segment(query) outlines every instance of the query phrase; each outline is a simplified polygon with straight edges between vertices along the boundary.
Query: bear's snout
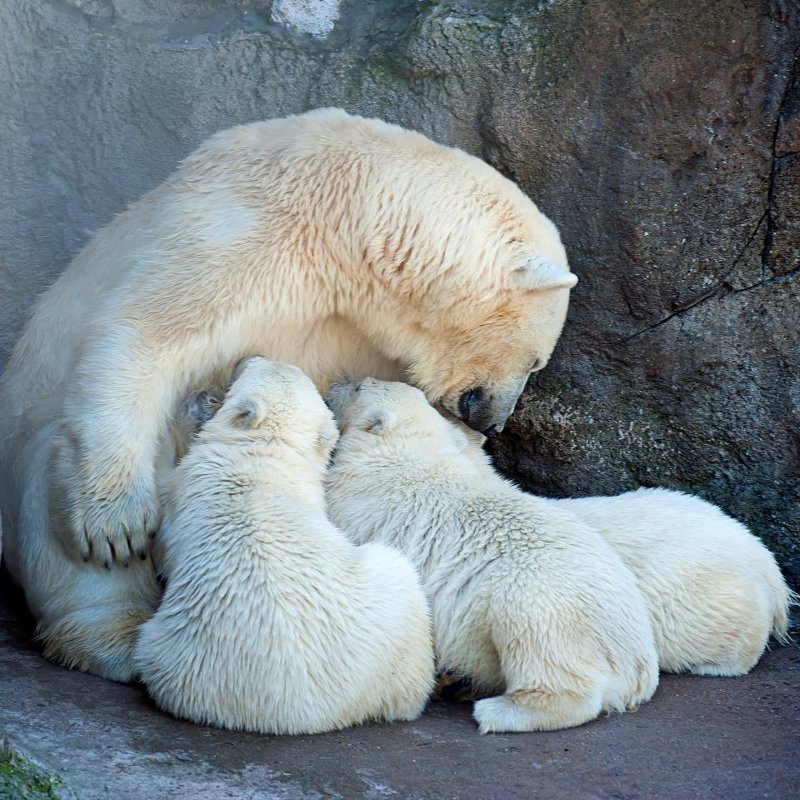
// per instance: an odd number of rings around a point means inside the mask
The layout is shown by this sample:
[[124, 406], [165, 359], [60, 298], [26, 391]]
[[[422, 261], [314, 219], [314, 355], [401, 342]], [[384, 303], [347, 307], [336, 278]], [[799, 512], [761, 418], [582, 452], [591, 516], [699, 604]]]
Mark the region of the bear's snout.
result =
[[459, 398], [458, 405], [459, 416], [465, 423], [469, 423], [471, 419], [477, 417], [484, 399], [484, 393], [482, 388], [478, 387], [464, 392]]
[[501, 432], [516, 406], [517, 402], [525, 387], [529, 376], [525, 375], [513, 378], [502, 384], [489, 384], [470, 388], [464, 391], [452, 405], [445, 401], [443, 405], [469, 427], [489, 437]]
[[488, 437], [497, 434], [503, 430], [506, 421], [515, 406], [500, 408], [494, 395], [487, 394], [481, 386], [465, 391], [460, 397], [458, 403], [458, 416], [466, 425]]

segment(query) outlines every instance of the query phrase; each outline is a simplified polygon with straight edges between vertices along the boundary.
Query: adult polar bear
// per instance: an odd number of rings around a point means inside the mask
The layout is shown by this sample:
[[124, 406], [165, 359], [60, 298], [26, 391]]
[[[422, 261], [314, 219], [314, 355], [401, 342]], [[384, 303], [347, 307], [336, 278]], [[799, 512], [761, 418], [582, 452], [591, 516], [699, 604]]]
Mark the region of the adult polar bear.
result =
[[188, 157], [170, 178], [100, 231], [38, 302], [10, 360], [0, 390], [4, 414], [0, 420], [3, 519], [9, 568], [26, 593], [49, 658], [119, 680], [132, 678], [131, 647], [137, 625], [152, 612], [159, 595], [146, 550], [160, 518], [156, 470], [171, 416], [189, 390], [228, 370], [243, 353], [256, 352], [302, 367], [321, 389], [338, 374], [406, 379], [479, 431], [503, 428], [531, 372], [547, 363], [565, 319], [569, 290], [575, 283], [555, 227], [518, 188], [480, 160], [392, 125], [328, 108], [293, 117], [237, 127], [214, 136]]

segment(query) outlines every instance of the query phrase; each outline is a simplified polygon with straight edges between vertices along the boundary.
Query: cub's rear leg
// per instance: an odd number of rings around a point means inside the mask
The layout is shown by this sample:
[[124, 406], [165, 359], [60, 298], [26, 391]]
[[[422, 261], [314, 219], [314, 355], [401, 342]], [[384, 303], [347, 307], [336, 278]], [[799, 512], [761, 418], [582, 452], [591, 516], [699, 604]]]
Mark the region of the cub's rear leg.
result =
[[528, 581], [534, 570], [523, 571], [519, 583], [513, 586], [506, 575], [502, 589], [491, 604], [491, 635], [498, 653], [506, 690], [504, 695], [477, 701], [473, 712], [481, 733], [555, 730], [581, 725], [594, 719], [604, 712], [620, 712], [634, 708], [651, 697], [658, 683], [658, 660], [645, 603], [628, 572], [619, 573], [613, 591], [599, 583], [582, 587], [581, 591], [569, 590], [570, 578], [579, 586], [578, 576], [572, 576], [565, 563], [562, 572], [568, 588]]
[[554, 730], [578, 726], [597, 718], [603, 710], [601, 687], [597, 686], [583, 694], [570, 691], [556, 692], [533, 689], [521, 689], [500, 696], [479, 700], [474, 705], [473, 716], [479, 726], [480, 733], [524, 732]]

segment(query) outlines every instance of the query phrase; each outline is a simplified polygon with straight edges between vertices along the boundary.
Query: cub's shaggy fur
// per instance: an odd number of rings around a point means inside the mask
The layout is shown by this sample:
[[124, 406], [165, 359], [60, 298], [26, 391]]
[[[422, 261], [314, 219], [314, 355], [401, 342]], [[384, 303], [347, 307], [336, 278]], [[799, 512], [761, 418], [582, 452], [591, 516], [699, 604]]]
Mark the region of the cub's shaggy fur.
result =
[[[755, 666], [766, 647], [771, 634], [780, 642], [788, 641], [789, 609], [799, 599], [788, 587], [771, 552], [746, 527], [709, 502], [681, 492], [658, 488], [644, 488], [619, 495], [553, 500], [554, 505], [572, 513], [601, 534], [632, 572], [648, 604], [661, 671], [726, 676], [745, 674]], [[455, 422], [470, 441], [470, 458], [493, 471], [482, 448], [486, 437]]]
[[342, 433], [326, 485], [330, 518], [358, 542], [378, 541], [398, 546], [419, 569], [432, 608], [437, 668], [469, 677], [481, 690], [506, 693], [476, 702], [474, 714], [482, 732], [547, 730], [579, 725], [606, 711], [623, 711], [650, 699], [658, 683], [657, 658], [645, 601], [630, 572], [603, 538], [572, 514], [546, 501], [525, 494], [469, 456], [466, 435], [432, 409], [421, 392], [407, 385], [370, 380], [336, 383], [325, 397], [339, 420]]
[[295, 367], [256, 358], [246, 360], [215, 417], [202, 428], [174, 474], [160, 535], [166, 590], [158, 612], [142, 626], [135, 651], [135, 666], [158, 706], [180, 717], [228, 728], [286, 734], [321, 732], [374, 719], [412, 719], [420, 715], [432, 686], [433, 660], [428, 606], [413, 567], [399, 552], [379, 544], [355, 546], [326, 519], [322, 479], [336, 434], [334, 422], [310, 380]]
[[788, 610], [792, 596], [770, 551], [741, 524], [710, 503], [683, 493], [661, 489], [641, 489], [614, 497], [597, 497], [553, 501], [555, 506], [573, 513], [601, 534], [618, 553], [633, 574], [648, 603], [661, 670], [712, 675], [737, 675], [746, 673], [758, 662], [772, 633], [781, 641], [787, 638]]

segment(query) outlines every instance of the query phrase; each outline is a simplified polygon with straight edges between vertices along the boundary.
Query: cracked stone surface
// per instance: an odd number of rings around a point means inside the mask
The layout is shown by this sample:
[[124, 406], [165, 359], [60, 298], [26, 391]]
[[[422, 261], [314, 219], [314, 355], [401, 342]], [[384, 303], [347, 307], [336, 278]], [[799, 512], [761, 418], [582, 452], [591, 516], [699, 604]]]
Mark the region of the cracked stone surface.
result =
[[274, 20], [277, 5], [266, 0], [28, 0], [0, 0], [0, 103], [6, 128], [0, 140], [0, 363], [5, 361], [36, 293], [50, 284], [95, 229], [170, 173], [177, 161], [214, 131], [235, 124], [329, 104], [394, 121], [481, 156], [518, 182], [559, 225], [579, 281], [563, 338], [550, 365], [531, 382], [512, 423], [492, 445], [497, 464], [526, 488], [547, 495], [582, 495], [658, 485], [699, 493], [746, 522], [775, 549], [789, 578], [800, 586], [800, 320], [800, 68], [800, 10], [795, 2], [746, 3], [730, 0], [500, 2], [486, 0], [342, 2], [334, 29], [322, 39]]
[[340, 0], [273, 0], [271, 15], [272, 20], [290, 25], [301, 31], [320, 37], [326, 37], [333, 29], [339, 15]]
[[[29, 638], [31, 627], [7, 592], [0, 592], [0, 733], [9, 749], [33, 762], [41, 773], [56, 780], [60, 797], [83, 800], [172, 798], [176, 800], [321, 800], [334, 797], [343, 800], [499, 800], [601, 800], [645, 798], [649, 800], [756, 800], [795, 800], [800, 782], [800, 651], [795, 645], [770, 651], [750, 675], [735, 679], [664, 675], [654, 699], [634, 713], [606, 717], [576, 729], [551, 733], [479, 736], [467, 704], [435, 703], [414, 723], [371, 725], [318, 736], [276, 737], [221, 731], [176, 720], [154, 709], [140, 686], [125, 686], [57, 667], [43, 660]], [[0, 797], [6, 797], [0, 775]]]

